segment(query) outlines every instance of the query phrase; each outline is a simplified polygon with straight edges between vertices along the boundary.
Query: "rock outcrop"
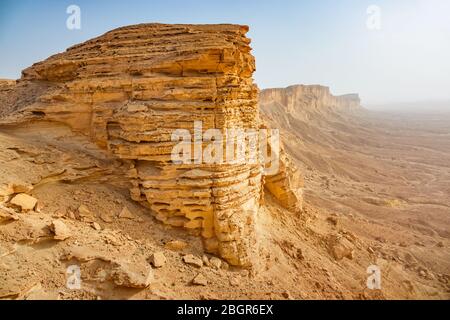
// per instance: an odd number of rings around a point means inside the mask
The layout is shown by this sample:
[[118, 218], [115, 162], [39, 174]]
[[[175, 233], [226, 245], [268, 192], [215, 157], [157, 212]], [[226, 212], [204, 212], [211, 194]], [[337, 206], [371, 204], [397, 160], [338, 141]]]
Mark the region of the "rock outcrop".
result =
[[[225, 136], [213, 143], [227, 143], [231, 139], [224, 134], [228, 128], [257, 130], [261, 125], [257, 103], [258, 90], [252, 79], [255, 63], [246, 33], [249, 27], [234, 25], [180, 25], [145, 24], [120, 28], [71, 48], [25, 70], [16, 86], [16, 92], [29, 90], [28, 101], [19, 100], [20, 94], [10, 95], [7, 109], [15, 111], [6, 121], [30, 121], [40, 120], [61, 122], [88, 136], [99, 146], [110, 151], [112, 155], [130, 163], [131, 197], [149, 208], [157, 219], [168, 225], [185, 228], [203, 237], [206, 250], [219, 255], [233, 265], [251, 266], [258, 250], [256, 226], [263, 186], [263, 164], [245, 162], [227, 163], [220, 161], [205, 163], [199, 160], [205, 151], [214, 156], [200, 136], [210, 129], [217, 129]], [[298, 208], [295, 197], [289, 189], [290, 172], [283, 164], [282, 173], [269, 176], [265, 186], [289, 208]], [[172, 152], [179, 142], [173, 140], [173, 131], [182, 129], [189, 134], [186, 148], [190, 150], [188, 160], [180, 163], [174, 161]], [[244, 155], [248, 156], [253, 151], [247, 143]], [[191, 144], [200, 143], [200, 153]]]
[[4, 114], [6, 114], [5, 106], [10, 104], [10, 99], [9, 97], [14, 88], [15, 88], [16, 82], [15, 80], [4, 79], [0, 79], [0, 116]]
[[304, 184], [303, 175], [299, 168], [294, 164], [283, 148], [281, 148], [279, 158], [279, 169], [276, 174], [265, 176], [264, 186], [266, 191], [270, 193], [280, 205], [287, 209], [298, 213], [302, 211], [303, 207], [303, 196]]
[[331, 113], [335, 114], [352, 113], [361, 110], [360, 99], [357, 94], [350, 94], [338, 96], [331, 95], [329, 87], [317, 85], [295, 85], [285, 88], [265, 89], [260, 92], [260, 106], [264, 114], [268, 116], [272, 115], [277, 118], [282, 118], [289, 114], [301, 119], [308, 119], [317, 116], [317, 114], [326, 115]]
[[15, 80], [5, 79], [0, 79], [0, 93], [4, 92], [9, 91], [15, 87], [16, 81]]

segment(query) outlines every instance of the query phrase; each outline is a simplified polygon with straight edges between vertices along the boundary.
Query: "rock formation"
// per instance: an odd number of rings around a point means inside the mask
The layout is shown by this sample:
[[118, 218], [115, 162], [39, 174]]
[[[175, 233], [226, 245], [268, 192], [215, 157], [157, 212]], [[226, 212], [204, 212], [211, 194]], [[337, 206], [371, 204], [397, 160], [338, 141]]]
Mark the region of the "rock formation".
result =
[[[358, 96], [333, 97], [325, 86], [303, 86], [265, 90], [260, 95], [260, 111], [256, 105], [257, 91], [251, 78], [254, 66], [244, 26], [139, 25], [118, 29], [52, 57], [27, 69], [19, 81], [0, 81], [0, 299], [104, 299], [438, 299], [449, 299], [450, 268], [448, 194], [450, 148], [448, 118], [432, 116], [424, 122], [423, 116], [400, 118], [359, 113]], [[186, 146], [171, 138], [175, 130], [186, 129], [190, 161], [200, 157], [191, 146], [194, 141], [207, 150], [211, 143], [200, 140], [196, 133], [205, 137], [210, 128], [218, 128], [221, 134], [227, 128], [264, 129], [270, 126], [280, 131], [283, 142], [281, 150], [269, 139], [268, 151], [279, 156], [278, 171], [265, 163], [178, 163], [171, 155], [174, 146]], [[383, 271], [383, 290], [366, 290], [367, 267], [376, 263]], [[229, 268], [229, 264], [244, 266], [258, 265], [257, 273]], [[307, 203], [302, 211], [303, 173], [307, 184]], [[230, 263], [201, 251], [202, 240], [209, 251], [223, 257]], [[256, 146], [246, 145], [244, 155], [251, 154]], [[202, 124], [200, 132], [194, 130], [196, 122]]]
[[272, 115], [277, 118], [282, 118], [289, 114], [302, 119], [308, 119], [318, 115], [326, 115], [331, 113], [341, 115], [344, 113], [356, 112], [361, 109], [360, 100], [358, 94], [350, 94], [338, 96], [332, 95], [328, 87], [317, 85], [294, 85], [286, 88], [279, 88], [262, 90], [260, 94], [260, 106], [264, 114], [268, 116]]
[[[13, 93], [9, 95], [5, 110], [14, 111], [4, 122], [45, 120], [65, 123], [73, 129], [88, 136], [100, 147], [108, 150], [114, 156], [130, 163], [131, 197], [149, 208], [158, 221], [176, 227], [183, 227], [203, 237], [206, 251], [220, 255], [233, 265], [250, 266], [258, 249], [256, 227], [263, 183], [263, 165], [259, 163], [205, 163], [197, 161], [199, 154], [194, 150], [189, 162], [175, 163], [172, 156], [173, 149], [179, 142], [171, 138], [175, 130], [184, 129], [191, 134], [190, 143], [200, 142], [198, 135], [209, 129], [218, 129], [224, 134], [227, 128], [258, 129], [261, 125], [257, 103], [258, 90], [252, 79], [255, 63], [246, 33], [249, 27], [233, 25], [180, 25], [145, 24], [120, 28], [71, 48], [25, 70]], [[266, 188], [287, 207], [297, 210], [301, 207], [301, 184], [292, 191], [291, 186], [297, 183], [298, 177], [292, 175], [283, 156], [280, 172], [266, 178]], [[19, 98], [25, 89], [29, 93], [26, 101]], [[195, 131], [195, 123], [201, 123], [201, 132]], [[252, 151], [247, 144], [246, 156]]]
[[0, 92], [5, 93], [3, 92], [10, 91], [15, 85], [16, 81], [14, 80], [4, 79], [0, 79]]
[[[262, 120], [265, 126], [271, 126], [275, 128], [284, 129], [294, 132], [298, 130], [306, 130], [311, 121], [330, 119], [331, 122], [334, 119], [345, 117], [346, 114], [354, 114], [362, 110], [360, 103], [360, 97], [356, 94], [350, 94], [339, 96], [332, 95], [328, 87], [317, 85], [295, 85], [285, 88], [265, 89], [260, 92], [259, 99]], [[303, 175], [282, 148], [280, 154], [280, 169], [275, 176], [265, 176], [265, 190], [274, 195], [276, 200], [286, 208], [294, 211], [298, 211], [302, 209], [303, 190]], [[290, 137], [285, 136], [284, 139], [290, 139]], [[302, 124], [298, 124], [299, 119]], [[291, 123], [296, 124], [291, 127]]]
[[276, 201], [285, 208], [295, 212], [300, 212], [303, 208], [303, 190], [304, 186], [303, 175], [299, 169], [291, 160], [287, 153], [286, 153], [283, 148], [280, 150], [279, 161], [279, 169], [277, 173], [273, 175], [266, 175], [264, 185], [266, 191], [273, 195]]
[[15, 87], [16, 82], [15, 80], [1, 79], [0, 80], [0, 116], [6, 113], [5, 106], [10, 104], [10, 97], [12, 92]]

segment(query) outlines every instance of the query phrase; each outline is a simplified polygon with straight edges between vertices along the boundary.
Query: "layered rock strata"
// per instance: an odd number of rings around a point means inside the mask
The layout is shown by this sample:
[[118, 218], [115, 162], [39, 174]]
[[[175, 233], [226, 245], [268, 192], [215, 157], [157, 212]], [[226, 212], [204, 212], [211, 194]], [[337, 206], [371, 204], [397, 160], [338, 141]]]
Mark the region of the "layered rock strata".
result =
[[6, 106], [10, 104], [10, 96], [15, 87], [16, 83], [16, 80], [0, 79], [0, 116], [7, 113]]
[[16, 83], [16, 81], [15, 80], [5, 79], [0, 79], [0, 93], [5, 93], [10, 90], [13, 89]]
[[[345, 116], [347, 114], [353, 114], [361, 111], [360, 99], [357, 94], [350, 94], [339, 96], [332, 95], [328, 87], [317, 85], [295, 85], [285, 88], [265, 89], [260, 92], [259, 99], [262, 120], [266, 125], [270, 125], [281, 128], [292, 130], [299, 130], [299, 126], [291, 128], [291, 119], [300, 120], [304, 123], [309, 123], [315, 119], [334, 119]], [[288, 209], [299, 212], [302, 208], [303, 192], [303, 177], [300, 171], [290, 160], [286, 153], [281, 148], [280, 157], [280, 169], [274, 176], [265, 176], [265, 189], [275, 197], [281, 205]]]
[[[217, 148], [211, 153], [202, 137], [209, 129], [217, 129], [224, 135], [213, 143], [228, 143], [227, 129], [257, 130], [260, 125], [257, 102], [258, 91], [252, 80], [255, 64], [246, 34], [248, 27], [235, 25], [178, 25], [144, 24], [116, 29], [102, 36], [73, 47], [25, 70], [16, 87], [16, 93], [29, 90], [28, 101], [19, 100], [20, 94], [10, 95], [8, 106], [17, 121], [40, 120], [64, 122], [74, 130], [87, 135], [101, 147], [110, 151], [112, 155], [130, 162], [131, 197], [148, 207], [157, 219], [168, 225], [185, 228], [203, 237], [206, 250], [219, 255], [233, 265], [251, 266], [258, 249], [256, 226], [263, 185], [263, 164], [245, 161], [204, 163], [198, 159], [209, 153], [214, 159]], [[290, 206], [295, 208], [294, 200], [283, 180], [290, 177], [287, 168], [282, 166], [283, 173], [271, 175], [265, 185]], [[189, 136], [186, 149], [190, 150], [189, 161], [175, 162], [171, 151], [180, 143], [172, 138], [175, 130], [184, 130]], [[256, 151], [247, 143], [242, 158]]]
[[275, 174], [271, 175], [269, 174], [264, 176], [264, 186], [266, 191], [270, 193], [281, 206], [296, 213], [300, 213], [303, 208], [303, 199], [304, 185], [303, 174], [299, 169], [292, 161], [286, 152], [281, 147], [279, 157], [279, 169]]
[[318, 114], [324, 115], [331, 114], [339, 114], [352, 113], [361, 110], [360, 99], [357, 94], [349, 94], [338, 96], [332, 95], [328, 87], [317, 85], [295, 85], [283, 88], [266, 89], [261, 91], [259, 100], [261, 109], [266, 116], [272, 115], [277, 118], [282, 118], [286, 113], [305, 120], [313, 117]]

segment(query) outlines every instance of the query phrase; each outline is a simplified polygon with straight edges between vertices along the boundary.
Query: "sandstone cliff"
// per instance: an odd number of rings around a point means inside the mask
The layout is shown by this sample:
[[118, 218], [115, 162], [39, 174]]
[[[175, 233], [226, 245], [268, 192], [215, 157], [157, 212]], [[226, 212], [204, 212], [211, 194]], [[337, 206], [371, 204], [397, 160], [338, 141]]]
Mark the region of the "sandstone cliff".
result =
[[[193, 137], [191, 142], [197, 142], [198, 138], [194, 129], [194, 122], [202, 122], [201, 133], [212, 128], [224, 131], [229, 128], [257, 129], [261, 126], [257, 102], [258, 90], [252, 79], [255, 63], [246, 33], [249, 27], [233, 25], [180, 25], [144, 24], [116, 29], [101, 36], [70, 48], [65, 52], [53, 56], [26, 69], [4, 108], [10, 112], [2, 123], [34, 121], [53, 121], [66, 124], [74, 130], [90, 137], [98, 146], [107, 150], [115, 157], [128, 161], [131, 197], [148, 208], [159, 221], [172, 226], [185, 228], [203, 237], [206, 251], [220, 255], [233, 265], [251, 266], [258, 249], [256, 226], [263, 186], [263, 165], [259, 163], [228, 163], [206, 164], [196, 162], [198, 155], [193, 151], [191, 164], [178, 164], [173, 162], [171, 153], [177, 143], [171, 139], [174, 130], [187, 129]], [[295, 185], [293, 190], [289, 190], [299, 178], [290, 178], [284, 155], [280, 172], [267, 177], [266, 188], [287, 207], [297, 210], [301, 209], [301, 184]]]
[[[327, 174], [331, 174], [334, 169], [327, 152], [325, 146], [329, 144], [339, 153], [342, 146], [342, 141], [329, 134], [337, 131], [365, 115], [365, 111], [357, 94], [350, 94], [339, 96], [332, 95], [328, 87], [317, 85], [294, 85], [286, 88], [267, 89], [260, 92], [259, 103], [262, 119], [271, 127], [279, 128], [284, 142], [285, 147], [292, 158], [302, 160], [294, 163], [300, 165], [303, 175], [308, 167], [315, 167]], [[288, 168], [296, 168], [292, 164]]]
[[288, 115], [303, 119], [317, 118], [317, 116], [330, 115], [341, 115], [345, 113], [353, 113], [361, 110], [360, 99], [357, 94], [350, 94], [339, 96], [332, 95], [328, 87], [317, 85], [294, 85], [286, 88], [279, 88], [262, 90], [260, 94], [260, 106], [264, 114], [267, 116], [273, 115], [274, 118], [280, 119], [284, 118]]
[[0, 79], [0, 116], [6, 113], [6, 105], [10, 105], [10, 97], [11, 93], [15, 87], [16, 81], [14, 80], [4, 79]]
[[16, 82], [15, 80], [5, 79], [0, 79], [0, 92], [2, 92], [10, 89], [14, 86]]

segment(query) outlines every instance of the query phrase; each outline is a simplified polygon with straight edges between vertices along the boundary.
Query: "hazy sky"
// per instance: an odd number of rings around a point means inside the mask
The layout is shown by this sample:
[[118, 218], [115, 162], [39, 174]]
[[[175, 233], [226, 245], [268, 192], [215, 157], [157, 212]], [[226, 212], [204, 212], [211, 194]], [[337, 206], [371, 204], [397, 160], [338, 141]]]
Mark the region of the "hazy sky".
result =
[[[252, 44], [257, 61], [256, 81], [260, 88], [281, 87], [299, 83], [328, 85], [335, 94], [359, 92], [365, 104], [375, 104], [429, 100], [450, 100], [450, 0], [311, 0], [273, 1], [259, 0], [204, 0], [124, 1], [44, 0], [40, 1], [2, 0], [0, 4], [0, 78], [18, 78], [22, 69], [55, 53], [63, 51], [68, 47], [120, 26], [145, 22], [190, 23], [236, 23], [249, 25]], [[69, 30], [66, 26], [67, 15], [66, 10], [71, 3], [81, 7], [81, 30]], [[367, 8], [374, 5], [380, 9], [380, 20], [375, 19], [374, 10], [368, 15]], [[380, 30], [367, 27], [368, 18], [374, 27], [379, 20]]]

